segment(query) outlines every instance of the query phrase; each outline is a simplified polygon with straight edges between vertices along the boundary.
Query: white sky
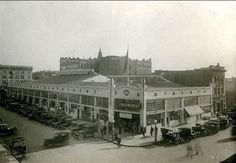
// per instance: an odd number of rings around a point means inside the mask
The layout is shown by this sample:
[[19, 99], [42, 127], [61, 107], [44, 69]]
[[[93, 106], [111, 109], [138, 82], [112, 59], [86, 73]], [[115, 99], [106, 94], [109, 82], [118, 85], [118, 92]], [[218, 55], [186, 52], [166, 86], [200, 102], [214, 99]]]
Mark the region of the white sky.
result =
[[59, 58], [72, 56], [84, 58], [97, 57], [100, 46], [104, 56], [109, 55], [125, 55], [128, 44], [129, 46], [129, 57], [135, 59], [145, 59], [152, 58], [152, 69], [178, 70], [191, 69], [209, 66], [218, 62], [227, 69], [226, 77], [236, 76], [236, 2], [175, 2], [171, 1], [167, 2], [162, 1], [156, 2], [151, 1], [147, 2], [63, 2], [6, 2], [0, 1], [0, 64], [7, 64], [26, 65], [33, 66], [34, 71], [43, 70], [59, 70]]

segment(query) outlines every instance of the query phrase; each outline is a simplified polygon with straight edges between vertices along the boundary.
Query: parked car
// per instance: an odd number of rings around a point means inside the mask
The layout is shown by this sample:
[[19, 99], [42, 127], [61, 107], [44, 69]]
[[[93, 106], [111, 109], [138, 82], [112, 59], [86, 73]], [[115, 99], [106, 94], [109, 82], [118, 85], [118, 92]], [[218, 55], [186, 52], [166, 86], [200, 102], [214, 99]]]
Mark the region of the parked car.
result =
[[98, 128], [97, 124], [93, 123], [91, 123], [83, 125], [82, 129], [77, 131], [74, 131], [73, 136], [76, 138], [81, 139], [89, 137], [97, 137], [98, 135]]
[[207, 131], [204, 127], [204, 125], [196, 124], [196, 126], [192, 127], [192, 132], [195, 138], [206, 136], [208, 135], [208, 132]]
[[53, 136], [54, 137], [50, 138], [44, 140], [44, 145], [45, 147], [56, 146], [61, 146], [67, 144], [68, 138], [69, 140], [69, 135], [71, 131], [67, 130], [63, 130], [55, 132], [54, 132]]
[[15, 127], [11, 127], [7, 124], [5, 123], [1, 123], [0, 126], [0, 136], [7, 136], [16, 135], [17, 131], [17, 128]]
[[62, 129], [63, 130], [69, 128], [72, 124], [72, 122], [79, 120], [76, 118], [68, 118], [70, 119], [65, 119], [65, 122], [58, 127], [58, 129]]
[[176, 145], [181, 143], [179, 132], [175, 132], [169, 129], [165, 128], [161, 128], [162, 137], [162, 141], [165, 143], [169, 144], [173, 144]]
[[6, 104], [6, 109], [10, 111], [16, 112], [20, 106], [21, 105], [17, 102], [14, 102]]
[[186, 143], [192, 141], [190, 140], [194, 139], [194, 134], [193, 136], [192, 132], [191, 128], [190, 128], [184, 127], [186, 128], [178, 128], [180, 137], [182, 142], [182, 143]]

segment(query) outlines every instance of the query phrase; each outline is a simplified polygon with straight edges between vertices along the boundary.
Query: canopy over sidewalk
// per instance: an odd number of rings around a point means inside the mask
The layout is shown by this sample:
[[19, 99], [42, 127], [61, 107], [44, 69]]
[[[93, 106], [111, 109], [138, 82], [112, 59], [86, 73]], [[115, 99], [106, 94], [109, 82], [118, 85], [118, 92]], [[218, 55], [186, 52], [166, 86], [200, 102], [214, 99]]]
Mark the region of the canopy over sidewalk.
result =
[[188, 106], [184, 107], [185, 111], [191, 116], [202, 114], [205, 112], [199, 107], [201, 106], [198, 105], [194, 105], [192, 106]]

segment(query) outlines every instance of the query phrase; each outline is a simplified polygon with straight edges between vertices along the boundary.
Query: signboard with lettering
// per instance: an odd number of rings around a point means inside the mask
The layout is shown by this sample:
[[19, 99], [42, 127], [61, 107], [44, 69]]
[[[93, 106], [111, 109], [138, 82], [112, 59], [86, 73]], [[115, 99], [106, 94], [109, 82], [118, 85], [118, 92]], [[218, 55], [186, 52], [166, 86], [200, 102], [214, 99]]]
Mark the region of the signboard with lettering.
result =
[[132, 114], [126, 113], [121, 113], [120, 111], [119, 116], [120, 118], [131, 119], [132, 119]]
[[141, 108], [141, 104], [139, 100], [133, 100], [119, 99], [115, 99], [115, 109], [118, 110], [122, 110], [135, 112], [139, 112]]

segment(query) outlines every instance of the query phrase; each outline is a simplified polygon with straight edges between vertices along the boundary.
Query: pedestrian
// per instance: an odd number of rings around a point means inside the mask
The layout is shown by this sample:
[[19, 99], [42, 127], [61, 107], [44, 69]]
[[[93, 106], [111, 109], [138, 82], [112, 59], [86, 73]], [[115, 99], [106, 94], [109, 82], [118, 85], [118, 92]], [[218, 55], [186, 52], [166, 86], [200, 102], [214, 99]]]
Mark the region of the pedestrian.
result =
[[153, 130], [154, 130], [152, 126], [151, 125], [150, 131], [151, 137], [153, 134]]
[[107, 131], [107, 127], [106, 124], [103, 128], [104, 135], [106, 135]]
[[132, 130], [131, 128], [132, 132], [132, 136], [136, 135], [135, 134], [135, 130], [136, 130], [135, 126], [132, 126]]
[[143, 137], [145, 137], [146, 129], [146, 127], [143, 127]]
[[120, 148], [121, 140], [121, 135], [119, 133], [117, 136], [116, 142], [117, 141], [118, 148]]
[[193, 155], [193, 149], [192, 144], [190, 144], [186, 146], [187, 153], [187, 157], [189, 157], [189, 155], [192, 159]]

